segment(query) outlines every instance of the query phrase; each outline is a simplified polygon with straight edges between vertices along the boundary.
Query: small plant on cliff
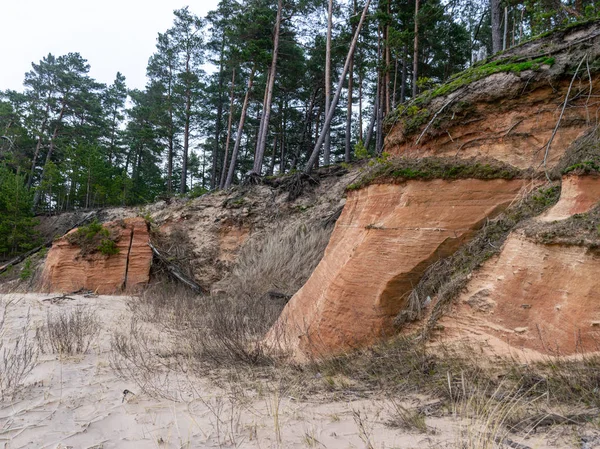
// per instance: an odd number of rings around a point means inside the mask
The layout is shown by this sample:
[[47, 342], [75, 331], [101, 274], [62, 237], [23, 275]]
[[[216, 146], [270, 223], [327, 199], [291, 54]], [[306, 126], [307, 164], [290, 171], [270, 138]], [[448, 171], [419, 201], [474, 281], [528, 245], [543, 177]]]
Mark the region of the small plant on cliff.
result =
[[118, 254], [120, 250], [119, 249], [114, 241], [107, 238], [101, 241], [98, 247], [98, 251], [107, 256], [114, 255]]
[[24, 263], [21, 271], [19, 276], [22, 281], [24, 281], [29, 280], [32, 276], [33, 274], [32, 261], [30, 257], [27, 257], [27, 258]]
[[368, 151], [365, 147], [361, 139], [356, 144], [354, 148], [354, 155], [355, 159], [360, 160], [366, 159], [370, 156]]

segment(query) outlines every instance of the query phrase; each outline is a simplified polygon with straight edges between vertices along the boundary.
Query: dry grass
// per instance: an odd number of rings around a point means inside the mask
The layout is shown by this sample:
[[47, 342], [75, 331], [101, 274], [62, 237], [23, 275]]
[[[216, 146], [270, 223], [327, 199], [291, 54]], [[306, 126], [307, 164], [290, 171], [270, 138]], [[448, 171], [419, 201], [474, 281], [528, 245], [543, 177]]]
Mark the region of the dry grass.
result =
[[29, 337], [30, 321], [30, 317], [28, 312], [22, 331], [12, 343], [8, 343], [5, 339], [5, 323], [7, 311], [11, 304], [11, 301], [3, 305], [3, 309], [0, 318], [0, 400], [10, 399], [22, 388], [24, 380], [37, 364], [38, 356], [38, 350], [36, 346]]
[[96, 340], [101, 328], [100, 323], [93, 309], [86, 307], [79, 306], [75, 308], [67, 310], [61, 310], [54, 312], [48, 311], [44, 326], [37, 330], [37, 337], [40, 347], [43, 352], [50, 352], [63, 355], [83, 354], [87, 352], [90, 346]]
[[[216, 288], [220, 292], [211, 296], [201, 296], [165, 280], [154, 285], [140, 298], [133, 298], [129, 303], [133, 317], [131, 328], [116, 332], [112, 338], [113, 366], [125, 376], [136, 380], [139, 386], [152, 394], [158, 394], [169, 373], [205, 373], [211, 369], [272, 366], [286, 355], [271, 346], [267, 349], [263, 342], [264, 336], [279, 316], [288, 299], [304, 284], [322, 257], [332, 229], [317, 225], [313, 227], [289, 226], [263, 236], [257, 236], [248, 241], [241, 250], [237, 264], [229, 275]], [[148, 380], [162, 377], [160, 381]], [[157, 328], [161, 336], [155, 334]]]
[[592, 249], [596, 249], [600, 247], [600, 206], [597, 206], [586, 213], [576, 214], [564, 220], [549, 222], [542, 222], [534, 223], [525, 229], [525, 235], [530, 239], [536, 242], [548, 245], [553, 244], [581, 246]]
[[287, 227], [280, 227], [264, 235], [255, 236], [244, 245], [239, 255], [237, 264], [226, 278], [217, 284], [216, 288], [224, 291], [226, 295], [233, 298], [246, 300], [288, 298], [298, 291], [310, 276], [321, 259], [330, 237], [332, 228], [318, 225], [309, 226], [294, 224]]

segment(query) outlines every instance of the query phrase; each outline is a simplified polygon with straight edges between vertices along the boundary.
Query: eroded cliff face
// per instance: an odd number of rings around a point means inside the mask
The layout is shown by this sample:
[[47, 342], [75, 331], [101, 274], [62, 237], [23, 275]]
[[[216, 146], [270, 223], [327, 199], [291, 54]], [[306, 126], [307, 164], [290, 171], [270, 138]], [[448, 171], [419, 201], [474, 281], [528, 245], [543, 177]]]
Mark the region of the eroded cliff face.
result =
[[[81, 290], [89, 290], [99, 294], [114, 294], [124, 292], [133, 293], [138, 291], [146, 285], [149, 280], [150, 269], [152, 262], [152, 251], [149, 246], [149, 235], [146, 221], [142, 218], [130, 218], [117, 222], [110, 222], [103, 225], [116, 235], [114, 239], [118, 250], [118, 254], [106, 255], [96, 251], [90, 254], [82, 255], [82, 250], [80, 246], [70, 243], [67, 235], [55, 241], [47, 256], [42, 275], [41, 290], [51, 292], [70, 293]], [[70, 234], [77, 232], [76, 228]]]
[[[530, 241], [515, 233], [509, 237], [499, 257], [492, 260], [474, 274], [465, 291], [459, 298], [451, 313], [440, 320], [443, 338], [464, 338], [477, 341], [490, 340], [496, 351], [505, 354], [510, 346], [515, 349], [530, 349], [540, 353], [554, 355], [570, 355], [583, 352], [598, 351], [600, 332], [600, 295], [598, 275], [600, 271], [600, 254], [579, 246], [545, 245]], [[494, 344], [494, 338], [505, 345]]]
[[[468, 241], [485, 222], [527, 190], [556, 179], [579, 163], [592, 160], [593, 171], [598, 171], [600, 141], [595, 130], [596, 114], [592, 99], [600, 93], [600, 78], [596, 68], [600, 55], [600, 22], [567, 29], [544, 39], [522, 45], [464, 73], [446, 85], [412, 100], [387, 119], [388, 129], [384, 151], [396, 158], [430, 158], [412, 167], [406, 160], [380, 162], [382, 176], [355, 183], [342, 213], [321, 263], [301, 290], [290, 301], [265, 340], [272, 345], [281, 344], [297, 359], [333, 354], [371, 343], [392, 334], [392, 319], [407, 306], [407, 299], [430, 265], [451, 254]], [[570, 245], [567, 237], [550, 243], [529, 238], [522, 231], [526, 222], [504, 220], [499, 244], [490, 254], [503, 250], [468, 278], [463, 277], [460, 282], [468, 282], [467, 292], [457, 300], [450, 327], [457, 332], [471, 328], [471, 336], [478, 334], [537, 351], [551, 353], [550, 346], [571, 353], [584, 346], [590, 351], [592, 335], [600, 326], [598, 253], [590, 248], [591, 234]], [[565, 177], [560, 201], [535, 222], [552, 224], [588, 210], [600, 201], [598, 177]], [[453, 159], [482, 170], [465, 170], [468, 176], [490, 179], [495, 166], [504, 164], [503, 179], [417, 180], [458, 177]], [[435, 296], [418, 299], [420, 311], [427, 314], [439, 299]], [[433, 172], [427, 164], [434, 157], [448, 166], [443, 173]], [[421, 332], [426, 320], [409, 325], [411, 331]]]
[[363, 346], [391, 333], [393, 318], [402, 308], [409, 293], [429, 264], [454, 252], [487, 218], [495, 215], [518, 196], [527, 181], [520, 180], [488, 180], [413, 181], [398, 185], [372, 185], [364, 189], [349, 193], [343, 213], [337, 222], [323, 259], [308, 281], [290, 301], [267, 338], [272, 344], [283, 344], [299, 358], [314, 355], [337, 353], [358, 346]]
[[[600, 350], [600, 251], [581, 240], [575, 231], [571, 233], [570, 244], [555, 244], [549, 234], [547, 243], [527, 237], [521, 229], [510, 235], [499, 255], [486, 262], [483, 267], [475, 272], [450, 312], [443, 318], [437, 334], [438, 338], [462, 338], [475, 341], [488, 341], [496, 352], [505, 353], [515, 349], [533, 350], [528, 354], [569, 355]], [[534, 220], [538, 222], [552, 222], [557, 227], [576, 214], [584, 214], [600, 203], [600, 176], [568, 176], [563, 179], [560, 201], [546, 213]]]
[[[527, 87], [527, 83], [532, 74], [523, 72], [519, 75], [511, 73], [498, 73], [478, 82], [464, 95], [456, 94], [456, 110], [436, 127], [430, 127], [417, 144], [422, 129], [407, 135], [402, 122], [394, 126], [386, 138], [385, 150], [394, 156], [413, 157], [425, 157], [430, 156], [468, 158], [493, 158], [522, 169], [543, 170], [547, 144], [555, 130], [570, 83], [569, 79], [543, 83]], [[589, 130], [592, 111], [588, 106], [588, 98], [582, 95], [571, 101], [562, 118], [551, 144], [546, 163], [548, 170], [556, 166], [570, 144]], [[596, 80], [593, 85], [585, 84], [595, 95], [600, 89]], [[443, 106], [443, 102], [435, 101], [432, 109]], [[487, 90], [487, 96], [481, 93]], [[488, 83], [493, 89], [487, 88]], [[583, 89], [583, 83], [578, 88]]]
[[[594, 63], [600, 55], [600, 25], [596, 22], [554, 33], [548, 38], [530, 42], [498, 55], [480, 66], [473, 67], [446, 86], [446, 94], [427, 93], [405, 106], [401, 106], [388, 120], [389, 131], [385, 139], [385, 151], [395, 156], [412, 157], [432, 156], [465, 158], [478, 157], [490, 157], [523, 169], [550, 170], [556, 165], [569, 145], [588, 130], [596, 121], [596, 108], [592, 99], [599, 93], [600, 83]], [[501, 65], [505, 70], [498, 71]]]

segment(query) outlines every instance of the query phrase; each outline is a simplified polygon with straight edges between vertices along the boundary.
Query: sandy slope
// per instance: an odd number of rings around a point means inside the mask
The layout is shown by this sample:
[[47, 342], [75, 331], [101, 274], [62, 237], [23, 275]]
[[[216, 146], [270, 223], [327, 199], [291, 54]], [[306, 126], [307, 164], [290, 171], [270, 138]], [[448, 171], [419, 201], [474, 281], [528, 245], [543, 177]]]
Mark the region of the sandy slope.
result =
[[[313, 401], [300, 401], [288, 394], [240, 392], [234, 395], [202, 379], [182, 387], [180, 401], [152, 398], [139, 392], [135, 384], [119, 378], [110, 363], [110, 338], [112, 329], [128, 325], [128, 311], [124, 297], [94, 297], [72, 296], [73, 300], [47, 301], [53, 295], [0, 295], [3, 309], [9, 300], [2, 339], [8, 343], [21, 332], [29, 312], [32, 329], [43, 324], [47, 311], [84, 305], [95, 308], [104, 328], [88, 355], [61, 359], [52, 354], [41, 354], [38, 364], [25, 382], [25, 388], [11, 401], [5, 400], [0, 407], [0, 448], [182, 448], [228, 447], [251, 448], [401, 448], [454, 447], [465, 424], [446, 417], [427, 417], [427, 425], [433, 430], [427, 434], [411, 433], [387, 426], [392, 408], [388, 398], [380, 396], [363, 400], [350, 395], [346, 401], [333, 401], [325, 396], [316, 397]], [[527, 445], [538, 448], [548, 447], [548, 434], [528, 440]], [[124, 389], [137, 393], [124, 399]], [[570, 430], [562, 430], [573, 441]], [[405, 405], [411, 407], [416, 404], [415, 399]]]

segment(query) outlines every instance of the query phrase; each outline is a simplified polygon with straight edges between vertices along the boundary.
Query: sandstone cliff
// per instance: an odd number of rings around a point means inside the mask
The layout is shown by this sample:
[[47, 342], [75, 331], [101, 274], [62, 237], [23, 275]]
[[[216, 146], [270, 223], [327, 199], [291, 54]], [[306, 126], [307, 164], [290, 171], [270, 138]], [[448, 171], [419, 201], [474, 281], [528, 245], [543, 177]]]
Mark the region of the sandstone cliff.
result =
[[[588, 219], [589, 236], [581, 239], [571, 238], [576, 231], [572, 225], [561, 240], [526, 237], [526, 230], [544, 236], [557, 232], [534, 228], [544, 222], [560, 227], [559, 221], [575, 219], [600, 202], [598, 176], [565, 176], [561, 198], [556, 205], [545, 183], [581, 166], [594, 173], [599, 170], [600, 150], [593, 99], [599, 92], [600, 25], [596, 22], [561, 31], [544, 40], [528, 43], [455, 77], [446, 85], [422, 95], [389, 117], [384, 151], [393, 158], [376, 162], [374, 168], [354, 184], [321, 263], [303, 288], [292, 298], [266, 339], [271, 344], [282, 344], [298, 359], [334, 354], [365, 345], [393, 334], [393, 317], [409, 312], [397, 321], [402, 332], [421, 333], [421, 329], [443, 329], [437, 337], [485, 335], [512, 346], [547, 353], [573, 353], [579, 350], [593, 350], [600, 319], [598, 264], [595, 230], [597, 218]], [[546, 211], [536, 219], [517, 210], [525, 197], [541, 204], [534, 210]], [[502, 209], [511, 206], [496, 228], [487, 226]], [[447, 271], [436, 279], [435, 270], [445, 259]], [[475, 246], [465, 245], [475, 236], [479, 236]], [[496, 233], [488, 239], [486, 228]], [[418, 291], [432, 292], [419, 298]], [[461, 247], [460, 257], [451, 257]], [[438, 326], [437, 319], [449, 313]], [[417, 289], [425, 281], [427, 288]]]

